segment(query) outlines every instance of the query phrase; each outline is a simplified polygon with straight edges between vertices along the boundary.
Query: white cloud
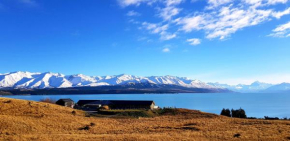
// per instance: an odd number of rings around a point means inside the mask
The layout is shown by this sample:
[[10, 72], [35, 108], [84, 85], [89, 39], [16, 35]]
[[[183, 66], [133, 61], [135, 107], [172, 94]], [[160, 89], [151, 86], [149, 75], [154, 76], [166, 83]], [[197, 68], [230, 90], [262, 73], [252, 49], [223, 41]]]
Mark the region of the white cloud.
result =
[[267, 4], [274, 5], [280, 3], [284, 4], [288, 2], [288, 0], [266, 0], [268, 1]]
[[170, 52], [170, 49], [168, 48], [164, 48], [163, 47], [162, 52], [166, 53]]
[[282, 16], [290, 14], [290, 8], [287, 9], [283, 11], [277, 12], [273, 12], [272, 14], [275, 18], [280, 19]]
[[143, 27], [145, 27], [148, 31], [149, 29], [152, 33], [156, 34], [158, 33], [165, 32], [168, 28], [168, 24], [164, 25], [161, 25], [161, 26], [157, 24], [144, 22], [142, 23]]
[[290, 22], [287, 23], [279, 26], [277, 28], [272, 31], [276, 32], [280, 32], [290, 29]]
[[182, 9], [181, 8], [177, 8], [177, 4], [178, 5], [184, 1], [182, 0], [165, 0], [162, 2], [166, 5], [165, 6], [164, 8], [159, 8], [159, 13], [158, 15], [166, 21], [169, 20], [171, 20], [172, 17], [178, 15]]
[[[290, 14], [290, 6], [283, 11], [278, 11], [272, 6], [279, 4], [287, 4], [288, 0], [207, 0], [207, 4], [203, 10], [195, 11], [191, 13], [186, 13], [186, 15], [181, 15], [188, 11], [188, 9], [184, 9], [177, 7], [186, 0], [128, 0], [125, 0], [122, 2], [127, 4], [125, 5], [138, 5], [142, 3], [148, 4], [149, 1], [152, 3], [158, 3], [156, 7], [155, 7], [157, 14], [161, 19], [160, 21], [155, 24], [150, 24], [150, 22], [143, 22], [142, 27], [146, 29], [153, 34], [159, 34], [161, 40], [169, 40], [177, 37], [177, 33], [180, 34], [180, 31], [184, 31], [184, 33], [188, 33], [193, 32], [200, 31], [204, 32], [207, 39], [218, 39], [223, 40], [230, 37], [233, 34], [239, 31], [248, 27], [252, 27], [261, 24], [265, 22], [270, 21], [274, 18], [279, 19], [284, 16]], [[285, 36], [289, 36], [287, 32], [282, 35]], [[281, 36], [282, 32], [277, 33], [277, 35]], [[169, 30], [169, 25], [170, 27], [170, 33]], [[174, 29], [176, 31], [171, 31]]]
[[225, 4], [232, 2], [234, 0], [208, 0], [208, 2], [209, 6], [205, 9], [212, 9]]
[[133, 19], [129, 19], [131, 20], [127, 21], [133, 24], [140, 24], [140, 22]]
[[272, 5], [281, 4], [279, 3], [283, 4], [287, 3], [288, 0], [242, 0], [244, 3], [252, 5], [256, 7], [260, 7]]
[[268, 35], [270, 36], [277, 37], [289, 37], [290, 35], [290, 20], [288, 23], [280, 25], [278, 27], [274, 29], [272, 34]]
[[176, 21], [178, 25], [182, 25], [181, 30], [188, 32], [191, 32], [193, 30], [198, 30], [202, 29], [205, 24], [206, 24], [206, 22], [204, 18], [204, 16], [200, 15], [196, 16], [188, 17], [177, 19]]
[[161, 34], [161, 38], [159, 39], [164, 40], [170, 40], [174, 38], [176, 38], [177, 35], [174, 33], [170, 34], [172, 33], [162, 32]]
[[[243, 0], [250, 5], [244, 5], [241, 2], [238, 6], [230, 3], [232, 1], [214, 1], [209, 1], [213, 5], [218, 6], [229, 3], [228, 5], [224, 5], [218, 9], [214, 9], [207, 12], [200, 12], [190, 16], [182, 17], [176, 20], [177, 25], [181, 25], [180, 30], [187, 32], [202, 30], [206, 32], [206, 38], [211, 39], [218, 38], [222, 40], [228, 37], [232, 34], [246, 27], [254, 26], [270, 20], [272, 16], [274, 11], [272, 9], [258, 8], [257, 9], [256, 5], [263, 1], [259, 0]], [[284, 13], [281, 15], [280, 13], [279, 17], [280, 17], [286, 14]]]
[[170, 6], [160, 9], [160, 11], [159, 16], [163, 18], [165, 20], [171, 20], [172, 17], [180, 13], [181, 9], [180, 8], [172, 7], [174, 6]]
[[137, 5], [138, 6], [139, 5], [143, 2], [147, 1], [148, 0], [119, 0], [119, 4], [120, 2], [121, 6], [123, 6], [126, 7], [124, 6]]
[[144, 22], [142, 23], [143, 29], [144, 27], [147, 31], [148, 30], [153, 34], [158, 34], [162, 37], [159, 38], [162, 40], [169, 40], [175, 38], [177, 36], [174, 32], [173, 34], [167, 32], [167, 30], [169, 26], [168, 24], [162, 25], [151, 23]]
[[164, 0], [164, 3], [168, 6], [177, 5], [181, 3], [182, 2], [184, 1], [182, 0]]
[[201, 44], [201, 40], [197, 38], [193, 38], [191, 39], [187, 39], [187, 42], [191, 43], [189, 44], [191, 45], [195, 45], [193, 46]]
[[124, 7], [131, 6], [131, 5], [135, 6], [139, 6], [140, 4], [144, 3], [148, 5], [152, 5], [154, 3], [158, 1], [159, 0], [118, 0], [121, 6]]
[[132, 10], [130, 11], [125, 15], [130, 16], [140, 16], [141, 14]]

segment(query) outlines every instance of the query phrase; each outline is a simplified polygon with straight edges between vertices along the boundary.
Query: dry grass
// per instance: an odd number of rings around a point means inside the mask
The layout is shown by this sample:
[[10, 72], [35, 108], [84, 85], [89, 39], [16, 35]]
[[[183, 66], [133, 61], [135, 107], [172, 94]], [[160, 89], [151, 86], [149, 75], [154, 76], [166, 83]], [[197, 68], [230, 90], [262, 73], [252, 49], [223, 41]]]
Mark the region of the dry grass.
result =
[[167, 115], [150, 118], [130, 118], [126, 119], [85, 117], [83, 112], [52, 104], [3, 98], [0, 98], [0, 140], [87, 140], [167, 140], [194, 140], [198, 141], [209, 140], [223, 140], [266, 140], [277, 141], [290, 139], [290, 121], [272, 121], [249, 119], [238, 119], [225, 117], [191, 110], [179, 109], [175, 115]]
[[46, 99], [41, 99], [40, 102], [48, 103], [55, 104], [56, 102], [56, 100], [48, 98], [44, 98]]

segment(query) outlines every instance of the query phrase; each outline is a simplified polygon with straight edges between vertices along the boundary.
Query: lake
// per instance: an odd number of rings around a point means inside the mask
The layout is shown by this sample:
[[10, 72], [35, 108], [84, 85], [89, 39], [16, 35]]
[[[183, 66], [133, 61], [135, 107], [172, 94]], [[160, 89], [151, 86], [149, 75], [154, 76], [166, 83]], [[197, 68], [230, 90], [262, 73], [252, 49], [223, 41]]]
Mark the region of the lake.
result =
[[94, 99], [105, 100], [154, 100], [156, 104], [161, 107], [171, 107], [193, 109], [200, 110], [206, 112], [212, 113], [219, 114], [223, 108], [232, 108], [237, 109], [241, 107], [245, 110], [248, 117], [258, 117], [260, 118], [265, 116], [282, 118], [286, 117], [290, 118], [290, 94], [280, 93], [271, 94], [267, 93], [217, 93], [191, 93], [186, 94], [109, 94], [87, 95], [29, 95], [5, 96], [1, 96], [11, 98], [38, 101], [41, 99], [48, 98], [57, 100], [61, 98], [71, 98], [76, 102], [81, 99], [82, 100]]

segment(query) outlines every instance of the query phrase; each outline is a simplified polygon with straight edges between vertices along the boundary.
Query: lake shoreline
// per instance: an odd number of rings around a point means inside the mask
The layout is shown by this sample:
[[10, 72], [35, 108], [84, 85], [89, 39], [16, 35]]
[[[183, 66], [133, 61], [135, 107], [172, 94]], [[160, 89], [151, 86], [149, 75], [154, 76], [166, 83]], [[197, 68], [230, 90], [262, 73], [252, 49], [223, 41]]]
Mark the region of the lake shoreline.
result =
[[76, 102], [79, 100], [153, 100], [157, 106], [162, 107], [171, 107], [191, 109], [198, 109], [205, 112], [219, 114], [223, 108], [232, 108], [237, 109], [242, 108], [246, 111], [248, 116], [251, 117], [263, 118], [264, 116], [284, 118], [285, 117], [290, 118], [290, 104], [288, 99], [290, 99], [290, 95], [279, 93], [271, 93], [273, 94], [265, 93], [206, 93], [182, 93], [174, 94], [168, 93], [170, 94], [85, 94], [81, 95], [77, 94], [73, 95], [23, 95], [1, 96], [3, 97], [26, 100], [39, 101], [47, 98], [56, 100], [64, 98], [70, 98]]

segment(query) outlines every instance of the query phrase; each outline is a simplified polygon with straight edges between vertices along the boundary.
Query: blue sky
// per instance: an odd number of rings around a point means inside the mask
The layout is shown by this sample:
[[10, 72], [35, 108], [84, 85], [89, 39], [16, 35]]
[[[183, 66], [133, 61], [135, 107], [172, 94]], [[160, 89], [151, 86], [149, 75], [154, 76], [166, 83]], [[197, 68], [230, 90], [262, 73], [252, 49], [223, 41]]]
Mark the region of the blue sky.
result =
[[15, 71], [45, 72], [49, 71], [67, 74], [74, 74], [81, 73], [87, 75], [112, 75], [125, 73], [139, 76], [162, 75], [184, 76], [208, 82], [219, 82], [232, 84], [243, 83], [247, 84], [257, 80], [271, 83], [290, 82], [290, 0], [284, 0], [88, 0], [84, 1], [74, 0], [0, 0], [0, 6], [0, 57], [0, 73]]

